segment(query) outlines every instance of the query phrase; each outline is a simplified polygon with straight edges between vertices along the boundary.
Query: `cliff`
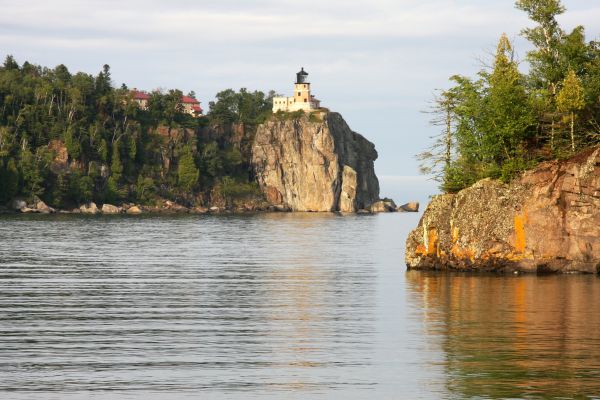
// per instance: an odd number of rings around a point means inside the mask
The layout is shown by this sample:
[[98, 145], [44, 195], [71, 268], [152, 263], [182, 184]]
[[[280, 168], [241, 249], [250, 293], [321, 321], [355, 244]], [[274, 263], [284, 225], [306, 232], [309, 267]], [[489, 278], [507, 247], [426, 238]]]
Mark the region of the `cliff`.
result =
[[379, 199], [379, 183], [374, 171], [374, 160], [378, 157], [374, 145], [359, 134], [352, 131], [339, 113], [323, 113], [320, 118], [304, 116], [293, 119], [286, 119], [275, 116], [265, 123], [258, 126], [252, 148], [252, 166], [259, 184], [270, 203], [282, 205], [296, 211], [330, 211], [353, 212], [366, 208]]
[[594, 147], [568, 160], [547, 162], [524, 174], [509, 185], [486, 179], [456, 194], [447, 194], [434, 197], [425, 212], [417, 228], [409, 234], [406, 245], [406, 263], [409, 268], [420, 269], [441, 269], [542, 272], [578, 272], [595, 273], [600, 272], [600, 147]]

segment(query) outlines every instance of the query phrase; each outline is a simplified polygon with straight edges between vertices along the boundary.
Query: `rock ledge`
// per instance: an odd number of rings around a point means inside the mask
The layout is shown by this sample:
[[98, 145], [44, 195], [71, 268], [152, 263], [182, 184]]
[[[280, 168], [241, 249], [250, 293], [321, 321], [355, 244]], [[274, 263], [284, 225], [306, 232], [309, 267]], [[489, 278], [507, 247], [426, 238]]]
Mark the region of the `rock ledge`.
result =
[[567, 160], [546, 162], [507, 185], [497, 181], [486, 179], [456, 194], [447, 194], [434, 197], [428, 206], [417, 228], [410, 233], [406, 243], [406, 264], [411, 269], [448, 269], [485, 271], [568, 272], [600, 273], [600, 146], [585, 151]]

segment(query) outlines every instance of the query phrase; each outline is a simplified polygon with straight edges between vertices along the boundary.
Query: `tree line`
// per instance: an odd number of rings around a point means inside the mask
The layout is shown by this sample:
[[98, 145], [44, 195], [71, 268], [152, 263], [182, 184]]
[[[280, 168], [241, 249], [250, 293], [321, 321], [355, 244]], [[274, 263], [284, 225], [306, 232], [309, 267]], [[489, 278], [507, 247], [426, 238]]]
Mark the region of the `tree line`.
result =
[[195, 118], [183, 111], [180, 100], [183, 94], [179, 89], [151, 92], [147, 109], [140, 109], [127, 86], [114, 87], [110, 67], [106, 64], [96, 76], [81, 72], [71, 73], [65, 65], [49, 68], [25, 62], [21, 65], [9, 54], [0, 68], [0, 205], [16, 197], [32, 198], [37, 196], [53, 207], [68, 207], [92, 200], [100, 203], [132, 201], [147, 204], [160, 198], [200, 204], [216, 188], [227, 194], [255, 190], [250, 174], [248, 157], [226, 139], [207, 134], [214, 126], [243, 125], [250, 131], [270, 114], [273, 93], [225, 90], [217, 94], [215, 101], [210, 102], [210, 110], [205, 117]]
[[560, 0], [517, 0], [516, 8], [525, 12], [534, 23], [534, 27], [523, 29], [521, 33], [534, 47], [527, 54], [528, 74], [521, 73], [512, 43], [504, 33], [501, 37], [491, 67], [482, 69], [475, 78], [458, 75], [450, 77], [451, 88], [436, 92], [431, 111], [433, 124], [442, 128], [440, 134], [434, 137], [430, 148], [418, 155], [423, 173], [430, 174], [440, 182], [441, 189], [446, 192], [456, 192], [483, 178], [497, 178], [507, 181], [542, 161], [567, 157], [581, 149], [600, 143], [600, 41], [586, 41], [584, 26], [578, 26], [568, 33], [558, 24], [557, 17], [566, 11]]

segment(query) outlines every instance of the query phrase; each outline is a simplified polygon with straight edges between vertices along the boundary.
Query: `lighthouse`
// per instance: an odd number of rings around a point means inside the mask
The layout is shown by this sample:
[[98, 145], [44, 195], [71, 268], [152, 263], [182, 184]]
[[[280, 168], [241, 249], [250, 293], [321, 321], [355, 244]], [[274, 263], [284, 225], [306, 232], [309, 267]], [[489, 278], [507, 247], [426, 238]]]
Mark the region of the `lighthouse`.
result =
[[300, 71], [296, 73], [296, 79], [294, 85], [294, 94], [290, 97], [273, 97], [273, 112], [275, 113], [279, 111], [290, 112], [301, 110], [306, 111], [315, 110], [320, 108], [320, 101], [314, 97], [311, 93], [310, 83], [308, 79], [308, 74], [302, 66]]

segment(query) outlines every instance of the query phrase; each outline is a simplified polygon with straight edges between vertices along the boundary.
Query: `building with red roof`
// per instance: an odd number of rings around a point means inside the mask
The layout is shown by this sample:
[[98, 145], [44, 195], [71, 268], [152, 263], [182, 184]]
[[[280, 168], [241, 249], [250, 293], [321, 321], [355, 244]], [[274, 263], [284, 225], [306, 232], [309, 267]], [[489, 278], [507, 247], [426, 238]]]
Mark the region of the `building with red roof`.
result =
[[146, 92], [142, 91], [138, 91], [138, 90], [134, 88], [131, 92], [133, 99], [139, 106], [142, 110], [146, 110], [148, 107], [148, 102], [150, 98], [150, 95]]
[[182, 96], [181, 101], [181, 103], [183, 107], [185, 112], [193, 116], [197, 117], [201, 115], [203, 111], [198, 100], [192, 97], [186, 96]]
[[[198, 117], [202, 115], [203, 111], [198, 100], [192, 97], [186, 96], [182, 96], [180, 102], [182, 106], [184, 112], [193, 116]], [[134, 88], [131, 92], [132, 97], [135, 102], [139, 105], [140, 109], [144, 110], [148, 110], [148, 103], [151, 96], [147, 92], [138, 90]]]

